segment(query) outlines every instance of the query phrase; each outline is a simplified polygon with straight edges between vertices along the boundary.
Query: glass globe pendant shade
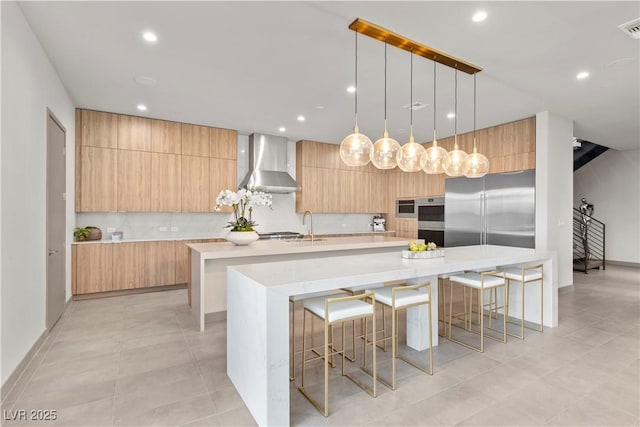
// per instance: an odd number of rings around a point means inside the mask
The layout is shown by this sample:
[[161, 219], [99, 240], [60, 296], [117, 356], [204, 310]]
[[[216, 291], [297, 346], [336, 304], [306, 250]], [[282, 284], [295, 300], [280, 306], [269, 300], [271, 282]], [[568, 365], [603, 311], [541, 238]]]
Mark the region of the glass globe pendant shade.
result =
[[382, 137], [373, 144], [373, 149], [371, 152], [371, 161], [374, 166], [379, 169], [394, 169], [397, 165], [397, 153], [401, 148], [400, 144], [394, 139], [389, 137], [386, 129]]
[[437, 141], [434, 139], [433, 145], [426, 149], [425, 158], [425, 163], [423, 167], [424, 172], [428, 174], [439, 174], [445, 172], [442, 166], [442, 162], [447, 153], [446, 149], [442, 147], [437, 145]]
[[447, 155], [443, 158], [442, 162], [442, 166], [445, 173], [449, 176], [454, 177], [463, 176], [467, 172], [469, 155], [464, 151], [459, 149], [456, 143], [453, 150], [447, 153]]
[[373, 149], [373, 145], [370, 139], [365, 135], [359, 132], [359, 128], [356, 126], [353, 133], [344, 138], [340, 145], [340, 156], [343, 162], [349, 166], [364, 166], [370, 162]]
[[468, 156], [467, 162], [467, 166], [468, 170], [464, 175], [469, 178], [477, 178], [482, 177], [486, 175], [489, 169], [489, 160], [484, 154], [478, 153], [476, 149], [474, 149], [474, 152]]
[[409, 142], [401, 147], [401, 148], [397, 153], [397, 160], [398, 166], [402, 171], [409, 172], [413, 172], [420, 171], [424, 166], [426, 159], [426, 150], [422, 145], [415, 143], [412, 135]]

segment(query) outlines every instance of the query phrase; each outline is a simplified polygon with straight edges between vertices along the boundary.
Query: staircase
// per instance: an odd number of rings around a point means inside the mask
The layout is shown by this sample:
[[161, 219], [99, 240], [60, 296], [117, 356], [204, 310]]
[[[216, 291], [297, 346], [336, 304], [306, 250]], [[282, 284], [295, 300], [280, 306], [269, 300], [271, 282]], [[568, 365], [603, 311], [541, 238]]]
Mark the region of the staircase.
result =
[[591, 269], [600, 268], [605, 269], [605, 224], [591, 216], [585, 232], [582, 214], [579, 209], [573, 208], [573, 260], [574, 270], [582, 271], [586, 274]]
[[575, 139], [574, 146], [574, 172], [601, 154], [608, 150], [608, 148], [585, 140], [579, 139]]

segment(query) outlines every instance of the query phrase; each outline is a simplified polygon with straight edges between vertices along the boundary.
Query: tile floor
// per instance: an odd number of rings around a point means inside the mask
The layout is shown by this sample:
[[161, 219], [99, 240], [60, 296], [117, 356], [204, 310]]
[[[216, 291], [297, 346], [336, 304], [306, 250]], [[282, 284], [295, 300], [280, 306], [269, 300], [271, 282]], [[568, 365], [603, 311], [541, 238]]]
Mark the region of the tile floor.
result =
[[[575, 289], [559, 295], [560, 326], [541, 333], [528, 331], [524, 341], [511, 338], [507, 345], [487, 339], [484, 355], [444, 340], [435, 350], [435, 376], [429, 377], [399, 361], [397, 391], [391, 391], [379, 384], [377, 399], [371, 398], [333, 369], [330, 378], [331, 395], [329, 419], [321, 416], [291, 383], [291, 424], [300, 425], [398, 426], [403, 425], [543, 425], [640, 426], [639, 367], [640, 269], [612, 265], [605, 271], [574, 274]], [[3, 420], [2, 425], [133, 426], [188, 426], [255, 425], [254, 421], [226, 375], [225, 320], [211, 320], [203, 334], [194, 331], [185, 304], [186, 290], [73, 302], [23, 375], [2, 402], [4, 420], [12, 410], [56, 409], [58, 419], [53, 422], [26, 422]], [[322, 396], [321, 364], [316, 362], [309, 370], [308, 389]], [[380, 374], [387, 374], [388, 354], [378, 351]]]

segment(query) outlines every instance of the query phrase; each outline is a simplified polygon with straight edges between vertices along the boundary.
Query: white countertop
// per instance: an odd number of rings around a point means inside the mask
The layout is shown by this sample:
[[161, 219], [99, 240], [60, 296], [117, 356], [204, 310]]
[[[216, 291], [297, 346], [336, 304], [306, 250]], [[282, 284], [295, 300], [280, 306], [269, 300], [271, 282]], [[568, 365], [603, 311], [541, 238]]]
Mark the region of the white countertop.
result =
[[[445, 257], [430, 259], [406, 259], [401, 257], [401, 250], [396, 254], [383, 253], [379, 254], [335, 256], [330, 258], [244, 265], [228, 267], [267, 287], [276, 287], [281, 286], [289, 288], [300, 287], [301, 292], [314, 283], [333, 282], [346, 279], [353, 286], [358, 285], [355, 280], [364, 284], [404, 279], [410, 277], [428, 276], [486, 267], [531, 262], [549, 258], [552, 253], [533, 249], [488, 245], [445, 248]], [[367, 281], [375, 276], [375, 280]]]
[[272, 255], [315, 252], [350, 250], [377, 247], [399, 247], [398, 254], [400, 253], [400, 248], [404, 248], [411, 239], [382, 236], [357, 236], [353, 237], [334, 237], [322, 238], [313, 242], [307, 241], [265, 240], [259, 240], [247, 246], [237, 246], [227, 242], [203, 243], [194, 243], [186, 245], [199, 254], [201, 259], [216, 259]]

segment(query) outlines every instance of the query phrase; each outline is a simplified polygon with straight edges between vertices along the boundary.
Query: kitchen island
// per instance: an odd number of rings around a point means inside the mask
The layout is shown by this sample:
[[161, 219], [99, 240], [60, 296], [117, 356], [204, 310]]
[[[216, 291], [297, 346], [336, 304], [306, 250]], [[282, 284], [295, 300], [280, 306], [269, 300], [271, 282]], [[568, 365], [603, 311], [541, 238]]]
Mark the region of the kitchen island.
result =
[[410, 239], [390, 237], [382, 235], [367, 236], [318, 238], [312, 242], [306, 239], [286, 240], [259, 240], [247, 246], [236, 246], [228, 242], [189, 244], [191, 255], [191, 313], [200, 331], [205, 329], [205, 314], [225, 311], [227, 307], [227, 266], [270, 262], [304, 260], [315, 258], [324, 258], [348, 255], [364, 255], [389, 252], [399, 253], [401, 248], [406, 247]]
[[[429, 280], [432, 284], [433, 325], [437, 325], [438, 308], [437, 299], [437, 275], [460, 271], [526, 263], [542, 263], [544, 267], [544, 326], [557, 327], [557, 255], [553, 252], [521, 248], [484, 245], [452, 248], [445, 249], [445, 257], [432, 259], [403, 259], [399, 252], [356, 256], [352, 255], [318, 259], [233, 266], [228, 268], [227, 355], [227, 371], [228, 375], [259, 425], [289, 425], [289, 296], [331, 290], [345, 287], [400, 280], [406, 280], [413, 283]], [[421, 313], [416, 309], [407, 315], [407, 341], [412, 334], [420, 342], [425, 333], [416, 321]], [[539, 312], [539, 299], [527, 298], [525, 318], [529, 318], [528, 313]], [[437, 346], [437, 332], [432, 336]]]

